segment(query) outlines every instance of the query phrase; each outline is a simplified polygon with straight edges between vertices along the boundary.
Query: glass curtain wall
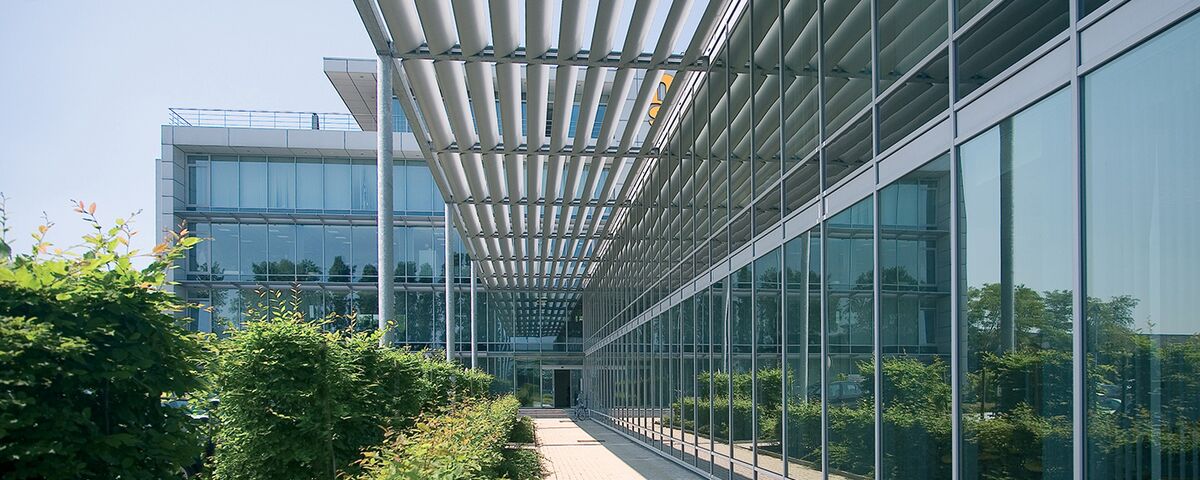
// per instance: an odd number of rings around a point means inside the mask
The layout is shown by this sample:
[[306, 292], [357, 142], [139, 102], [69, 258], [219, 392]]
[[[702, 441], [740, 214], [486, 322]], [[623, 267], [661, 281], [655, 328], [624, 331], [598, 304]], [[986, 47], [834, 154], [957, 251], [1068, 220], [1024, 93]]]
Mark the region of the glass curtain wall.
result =
[[[616, 256], [599, 267], [584, 296], [585, 347], [615, 382], [595, 384], [601, 418], [719, 478], [1060, 479], [1200, 479], [1199, 322], [1186, 313], [1187, 273], [1200, 267], [1190, 243], [1199, 234], [1195, 127], [1200, 126], [1200, 20], [1188, 12], [1162, 13], [1164, 21], [1130, 28], [1127, 40], [1085, 36], [1118, 28], [1101, 14], [1127, 20], [1152, 13], [1134, 2], [887, 0], [751, 0], [741, 15], [716, 33], [720, 40], [674, 143], [647, 176], [647, 193], [635, 202], [628, 239], [614, 239]], [[695, 256], [669, 228], [688, 224], [671, 195], [695, 195]], [[1078, 52], [1079, 68], [1051, 64]], [[694, 188], [677, 180], [680, 174], [702, 176]]]
[[1200, 261], [1195, 245], [1200, 232], [1200, 192], [1195, 185], [1200, 178], [1200, 83], [1200, 18], [1191, 18], [1083, 78], [1083, 142], [1086, 201], [1086, 349], [1088, 357], [1085, 393], [1088, 477], [1098, 479], [1150, 478], [1173, 479], [1200, 478], [1200, 322], [1188, 299]]

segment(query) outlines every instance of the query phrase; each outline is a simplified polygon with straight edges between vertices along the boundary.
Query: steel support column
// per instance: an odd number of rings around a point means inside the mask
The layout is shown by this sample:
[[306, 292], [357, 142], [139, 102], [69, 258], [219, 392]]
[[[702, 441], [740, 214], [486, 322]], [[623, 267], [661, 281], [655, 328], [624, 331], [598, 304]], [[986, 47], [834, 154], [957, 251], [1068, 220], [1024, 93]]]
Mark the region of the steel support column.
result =
[[394, 267], [393, 254], [394, 218], [392, 201], [393, 195], [393, 132], [392, 109], [392, 60], [390, 55], [380, 55], [377, 59], [377, 187], [378, 197], [377, 206], [378, 296], [378, 327], [383, 333], [379, 340], [381, 345], [391, 344], [392, 332], [389, 323], [394, 320]]
[[453, 266], [451, 242], [451, 204], [445, 204], [444, 227], [444, 261], [445, 267], [444, 271], [445, 285], [445, 326], [446, 360], [452, 362], [454, 346], [454, 317], [453, 282]]
[[470, 349], [471, 369], [478, 369], [477, 346], [477, 315], [476, 317], [477, 281], [476, 270], [474, 266], [474, 262], [470, 261], [470, 342]]

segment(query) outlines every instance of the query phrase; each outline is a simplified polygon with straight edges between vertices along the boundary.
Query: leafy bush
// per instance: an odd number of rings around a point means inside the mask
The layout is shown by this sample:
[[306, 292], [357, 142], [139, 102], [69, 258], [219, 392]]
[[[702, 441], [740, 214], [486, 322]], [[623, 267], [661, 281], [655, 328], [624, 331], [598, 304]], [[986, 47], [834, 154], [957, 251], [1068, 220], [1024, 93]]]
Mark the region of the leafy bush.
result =
[[459, 365], [407, 350], [379, 346], [379, 334], [328, 330], [321, 323], [304, 319], [296, 304], [275, 300], [272, 305], [284, 305], [269, 313], [251, 312], [252, 320], [218, 344], [214, 383], [222, 401], [217, 413], [220, 420], [217, 439], [215, 479], [331, 478], [355, 474], [360, 451], [383, 443], [386, 431], [411, 428], [421, 412], [441, 410], [455, 402], [484, 396], [490, 386], [491, 376], [477, 371], [465, 371]]
[[540, 480], [543, 476], [540, 456], [536, 450], [523, 448], [510, 448], [503, 452], [503, 460], [497, 470], [501, 478], [512, 480]]
[[530, 417], [522, 416], [517, 421], [513, 428], [508, 441], [511, 443], [522, 444], [531, 444], [536, 443], [536, 429], [533, 421]]
[[460, 402], [487, 396], [493, 380], [492, 376], [479, 370], [466, 370], [456, 363], [446, 361], [441, 356], [436, 359], [427, 359], [421, 363], [422, 376], [427, 383], [426, 390], [427, 394], [424, 398], [423, 410], [436, 410]]
[[[391, 434], [382, 446], [365, 452], [360, 464], [364, 472], [359, 478], [366, 480], [417, 479], [449, 480], [454, 479], [500, 478], [504, 473], [504, 448], [516, 422], [519, 402], [511, 395], [492, 400], [477, 400], [472, 403], [461, 404], [443, 414], [425, 416], [410, 431]], [[518, 462], [527, 460], [514, 459]]]
[[198, 360], [202, 350], [196, 337], [186, 332], [169, 312], [182, 306], [174, 296], [162, 290], [167, 268], [199, 240], [182, 231], [154, 249], [149, 266], [140, 270], [133, 266], [140, 253], [127, 247], [133, 232], [122, 219], [113, 228], [103, 228], [94, 215], [95, 205], [85, 209], [82, 202], [76, 210], [95, 229], [74, 252], [55, 249], [45, 238], [50, 226], [39, 227], [31, 253], [13, 256], [0, 235], [0, 392], [0, 476], [7, 478], [71, 479], [84, 478], [160, 479], [180, 476], [181, 466], [193, 463], [202, 449], [192, 420], [180, 409], [164, 406], [164, 400], [199, 387]]

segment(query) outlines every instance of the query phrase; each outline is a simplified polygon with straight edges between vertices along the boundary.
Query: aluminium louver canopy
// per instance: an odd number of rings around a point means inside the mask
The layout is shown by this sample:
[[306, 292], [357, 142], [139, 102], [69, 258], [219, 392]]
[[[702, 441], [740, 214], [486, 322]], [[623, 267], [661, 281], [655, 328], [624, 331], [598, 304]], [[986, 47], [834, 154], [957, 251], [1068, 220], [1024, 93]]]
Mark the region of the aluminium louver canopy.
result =
[[[354, 0], [377, 51], [394, 59], [393, 87], [470, 255], [479, 262], [480, 277], [490, 288], [522, 290], [580, 290], [590, 269], [590, 261], [610, 248], [661, 149], [678, 124], [689, 94], [700, 82], [710, 52], [716, 49], [720, 31], [743, 5], [738, 1], [649, 0], [511, 1]], [[653, 122], [646, 115], [664, 74], [675, 77]], [[374, 89], [358, 87], [364, 106], [374, 109]], [[365, 130], [375, 127], [370, 115], [356, 115]]]

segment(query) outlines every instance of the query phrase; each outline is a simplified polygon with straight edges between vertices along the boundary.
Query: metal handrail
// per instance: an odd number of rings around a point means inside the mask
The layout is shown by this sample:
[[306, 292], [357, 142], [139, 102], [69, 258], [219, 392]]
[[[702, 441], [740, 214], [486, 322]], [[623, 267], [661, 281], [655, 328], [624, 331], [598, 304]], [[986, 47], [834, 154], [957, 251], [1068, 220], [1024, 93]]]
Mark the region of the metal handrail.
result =
[[187, 108], [169, 107], [168, 124], [179, 126], [197, 126], [235, 128], [302, 129], [348, 131], [362, 131], [352, 115], [344, 113], [335, 113], [255, 110]]

